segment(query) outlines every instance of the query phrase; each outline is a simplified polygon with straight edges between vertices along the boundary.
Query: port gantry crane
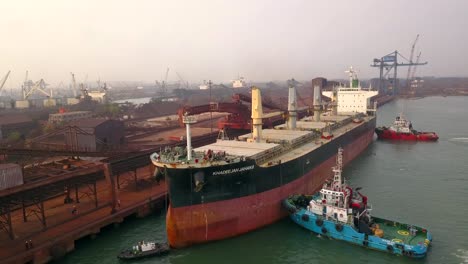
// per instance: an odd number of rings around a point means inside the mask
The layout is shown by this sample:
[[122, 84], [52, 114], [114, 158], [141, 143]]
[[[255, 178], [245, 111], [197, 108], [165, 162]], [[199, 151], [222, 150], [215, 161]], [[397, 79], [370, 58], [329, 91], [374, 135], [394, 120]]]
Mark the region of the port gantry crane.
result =
[[[380, 71], [379, 78], [379, 93], [386, 93], [388, 92], [384, 85], [385, 79], [389, 76], [388, 78], [392, 87], [391, 95], [396, 95], [400, 93], [399, 88], [397, 75], [398, 67], [407, 66], [412, 66], [425, 65], [429, 62], [412, 62], [412, 59], [414, 52], [414, 48], [418, 39], [420, 38], [418, 34], [413, 44], [412, 48], [411, 57], [410, 59], [408, 59], [396, 50], [380, 58], [375, 58], [370, 66], [373, 67], [378, 67]], [[393, 76], [388, 74], [393, 70]], [[402, 62], [399, 62], [398, 58], [402, 59]]]
[[49, 93], [45, 91], [47, 85], [44, 80], [45, 79], [40, 79], [40, 80], [35, 82], [35, 83], [28, 79], [28, 71], [26, 71], [26, 75], [24, 83], [22, 88], [23, 96], [23, 100], [28, 100], [31, 95], [36, 91], [38, 91], [45, 95], [45, 96], [49, 98], [53, 98], [53, 93], [51, 88]]

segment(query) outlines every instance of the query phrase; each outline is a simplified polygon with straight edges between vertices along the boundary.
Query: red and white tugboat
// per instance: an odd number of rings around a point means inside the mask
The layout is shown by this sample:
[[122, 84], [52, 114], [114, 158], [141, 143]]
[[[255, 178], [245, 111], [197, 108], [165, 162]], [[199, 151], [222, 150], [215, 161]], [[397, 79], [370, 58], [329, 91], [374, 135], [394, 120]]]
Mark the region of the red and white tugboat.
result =
[[388, 127], [382, 126], [384, 127], [376, 127], [375, 131], [379, 139], [402, 140], [421, 141], [437, 141], [439, 137], [435, 132], [419, 132], [413, 129], [412, 123], [404, 118], [403, 114], [399, 114], [401, 115], [397, 116], [392, 126]]

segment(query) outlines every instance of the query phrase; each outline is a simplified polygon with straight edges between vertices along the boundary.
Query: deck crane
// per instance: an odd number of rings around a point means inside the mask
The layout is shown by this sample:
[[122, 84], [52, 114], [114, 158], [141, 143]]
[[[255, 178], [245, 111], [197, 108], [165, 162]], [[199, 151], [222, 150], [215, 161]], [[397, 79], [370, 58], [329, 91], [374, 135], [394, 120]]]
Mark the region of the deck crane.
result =
[[[415, 47], [419, 38], [419, 34], [417, 34], [416, 38], [412, 45], [411, 51], [409, 59], [409, 63], [411, 64], [413, 63], [413, 59], [414, 55]], [[416, 65], [410, 65], [408, 66], [407, 77], [407, 87], [411, 87], [410, 86], [409, 82], [411, 81], [410, 78], [411, 71], [413, 66], [416, 67]]]
[[6, 75], [4, 77], [0, 82], [0, 95], [1, 93], [3, 88], [8, 78], [11, 71], [8, 71]]

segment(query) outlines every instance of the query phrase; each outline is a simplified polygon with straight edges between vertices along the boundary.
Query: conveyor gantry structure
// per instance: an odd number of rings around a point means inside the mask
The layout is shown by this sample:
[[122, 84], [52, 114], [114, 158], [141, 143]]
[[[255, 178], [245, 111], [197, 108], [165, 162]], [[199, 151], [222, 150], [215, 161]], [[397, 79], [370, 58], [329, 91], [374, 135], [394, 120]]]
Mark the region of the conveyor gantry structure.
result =
[[[47, 228], [47, 223], [45, 213], [44, 202], [49, 199], [59, 194], [63, 194], [67, 190], [68, 195], [71, 195], [71, 191], [74, 190], [76, 202], [84, 195], [92, 199], [98, 208], [98, 204], [96, 182], [104, 177], [102, 172], [103, 168], [99, 165], [95, 165], [66, 173], [58, 176], [35, 182], [28, 183], [0, 191], [0, 226], [9, 236], [11, 240], [15, 238], [11, 216], [12, 211], [16, 210], [21, 208], [23, 213], [23, 221], [27, 223], [29, 214], [37, 217], [41, 222], [43, 229]], [[84, 185], [88, 185], [87, 192], [78, 189]]]

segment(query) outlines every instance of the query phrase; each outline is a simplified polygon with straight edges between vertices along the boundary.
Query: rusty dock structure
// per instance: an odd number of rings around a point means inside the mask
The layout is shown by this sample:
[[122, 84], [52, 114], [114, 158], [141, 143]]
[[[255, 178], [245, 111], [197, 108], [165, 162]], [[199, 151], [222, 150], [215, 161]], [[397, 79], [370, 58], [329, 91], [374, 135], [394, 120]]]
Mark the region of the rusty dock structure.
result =
[[[83, 164], [71, 171], [64, 169], [52, 177], [30, 182], [0, 191], [0, 228], [0, 255], [1, 263], [46, 263], [54, 259], [58, 259], [74, 249], [75, 241], [84, 237], [97, 235], [104, 226], [117, 225], [132, 215], [143, 217], [149, 214], [156, 208], [164, 208], [167, 201], [167, 190], [164, 180], [158, 181], [153, 177], [153, 169], [146, 152], [137, 155], [118, 158], [111, 158], [98, 162], [90, 162]], [[57, 169], [49, 169], [49, 173]]]

